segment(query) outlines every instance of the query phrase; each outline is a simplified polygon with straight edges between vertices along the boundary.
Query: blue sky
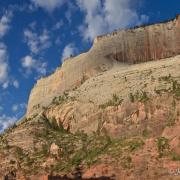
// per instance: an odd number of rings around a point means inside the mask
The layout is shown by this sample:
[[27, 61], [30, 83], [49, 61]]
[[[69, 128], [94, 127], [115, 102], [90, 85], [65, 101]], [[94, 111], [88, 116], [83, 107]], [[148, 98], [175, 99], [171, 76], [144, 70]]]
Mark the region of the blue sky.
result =
[[91, 0], [0, 0], [0, 131], [19, 119], [25, 112], [29, 94], [34, 84], [38, 78], [51, 74], [64, 61], [62, 60], [71, 55], [76, 55], [89, 49], [95, 36], [109, 32], [121, 28], [126, 28], [146, 23], [152, 23], [174, 18], [176, 14], [180, 14], [180, 0]]

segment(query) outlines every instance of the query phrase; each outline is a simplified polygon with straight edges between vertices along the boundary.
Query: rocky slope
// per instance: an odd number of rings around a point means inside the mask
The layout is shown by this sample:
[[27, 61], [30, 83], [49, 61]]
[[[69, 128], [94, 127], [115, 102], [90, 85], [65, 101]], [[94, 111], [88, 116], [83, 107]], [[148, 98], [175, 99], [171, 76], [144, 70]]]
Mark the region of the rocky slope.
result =
[[[180, 33], [180, 19], [178, 15], [176, 19], [165, 23], [124, 31], [119, 31], [106, 36], [96, 38], [95, 42], [90, 51], [68, 60], [52, 75], [38, 81], [31, 93], [26, 116], [14, 126], [6, 130], [0, 137], [0, 178], [13, 179], [106, 179], [137, 179], [141, 180], [150, 179], [161, 179], [159, 180], [179, 179], [180, 157], [180, 57], [180, 36], [177, 35]], [[155, 38], [158, 33], [159, 43], [157, 47], [155, 46], [157, 38]], [[141, 62], [141, 64], [133, 64], [137, 62]], [[141, 44], [137, 46], [137, 42]]]

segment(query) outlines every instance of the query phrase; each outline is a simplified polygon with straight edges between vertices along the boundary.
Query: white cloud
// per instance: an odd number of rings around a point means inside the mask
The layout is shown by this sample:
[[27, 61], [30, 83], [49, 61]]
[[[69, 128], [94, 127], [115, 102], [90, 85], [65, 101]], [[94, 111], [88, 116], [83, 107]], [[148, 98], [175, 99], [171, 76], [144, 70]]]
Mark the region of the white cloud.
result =
[[12, 83], [15, 88], [19, 88], [19, 81], [18, 80], [14, 80]]
[[85, 18], [84, 23], [80, 28], [80, 30], [85, 40], [92, 40], [98, 35], [105, 33], [110, 32], [118, 28], [125, 28], [134, 25], [138, 25], [148, 20], [148, 17], [145, 15], [138, 15], [137, 11], [132, 6], [132, 4], [133, 0], [102, 0], [104, 1], [94, 0], [89, 1], [87, 0], [76, 0], [78, 6], [79, 6], [80, 10], [84, 12], [85, 14]]
[[28, 55], [26, 56], [23, 58], [22, 57], [21, 63], [22, 61], [22, 66], [26, 71], [26, 75], [27, 75], [31, 74], [34, 69], [38, 74], [38, 75], [43, 76], [41, 75], [46, 75], [47, 63], [43, 62], [41, 62], [35, 59], [31, 56]]
[[4, 89], [4, 90], [8, 88], [9, 86], [10, 85], [11, 85], [17, 89], [19, 88], [19, 81], [17, 80], [13, 80], [13, 78], [12, 78], [8, 76], [9, 77], [7, 77], [5, 82], [1, 83], [2, 89]]
[[7, 89], [9, 85], [9, 81], [7, 81], [3, 83], [2, 86], [3, 89]]
[[64, 49], [62, 55], [62, 61], [63, 61], [68, 58], [72, 56], [74, 56], [77, 51], [77, 50], [74, 44], [72, 43], [70, 44], [68, 44]]
[[34, 67], [36, 63], [36, 62], [31, 56], [27, 56], [23, 58], [22, 61], [22, 65], [24, 68], [28, 68], [29, 69], [34, 68]]
[[2, 43], [0, 41], [0, 85], [4, 86], [3, 87], [3, 88], [7, 88], [8, 84], [8, 63], [7, 59], [8, 59], [6, 46]]
[[31, 2], [32, 2], [38, 7], [44, 8], [46, 10], [50, 12], [51, 12], [57, 8], [61, 7], [64, 3], [66, 1], [62, 0], [31, 0]]
[[[8, 88], [9, 84], [10, 84], [9, 77], [9, 73], [8, 58], [8, 54], [6, 45], [2, 42], [0, 40], [0, 86], [4, 89]], [[10, 26], [11, 20], [13, 15], [11, 11], [6, 11], [4, 15], [0, 18], [0, 39], [1, 39], [6, 35], [10, 28]]]
[[5, 115], [1, 115], [3, 116], [0, 116], [0, 132], [1, 132], [12, 125], [17, 121], [17, 118], [15, 117], [9, 117]]
[[66, 12], [65, 11], [65, 16], [68, 22], [71, 23], [72, 21], [72, 16], [74, 12], [78, 9], [77, 6], [76, 6], [70, 1], [68, 1], [67, 4], [68, 8]]
[[12, 12], [6, 12], [0, 19], [0, 38], [4, 37], [10, 28], [10, 24], [12, 16]]
[[24, 34], [25, 40], [30, 49], [32, 53], [36, 54], [43, 50], [44, 50], [50, 47], [51, 46], [50, 35], [50, 34], [45, 28], [41, 34], [36, 33], [31, 31], [32, 30], [26, 29], [24, 32]]
[[12, 111], [15, 112], [19, 112], [20, 113], [26, 109], [27, 105], [24, 103], [20, 103], [22, 104], [14, 104], [12, 107]]
[[7, 79], [8, 75], [8, 65], [4, 60], [3, 62], [1, 58], [0, 67], [0, 83], [5, 83]]
[[16, 104], [15, 103], [12, 107], [12, 111], [15, 112], [18, 110], [18, 105]]

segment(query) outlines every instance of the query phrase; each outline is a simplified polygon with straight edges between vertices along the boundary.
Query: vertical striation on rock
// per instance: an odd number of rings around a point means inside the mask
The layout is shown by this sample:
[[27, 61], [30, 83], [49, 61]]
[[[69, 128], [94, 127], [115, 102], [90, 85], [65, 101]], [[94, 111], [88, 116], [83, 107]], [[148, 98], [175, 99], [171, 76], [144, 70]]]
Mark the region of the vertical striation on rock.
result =
[[102, 36], [98, 36], [94, 41], [94, 48], [102, 47], [103, 51], [103, 55], [107, 56], [107, 57], [115, 59], [118, 61], [126, 63], [139, 63], [148, 61], [161, 59], [171, 57], [180, 53], [180, 15], [173, 20], [163, 23], [140, 27], [134, 29], [124, 30], [117, 31], [107, 35]]
[[63, 63], [61, 68], [59, 68], [50, 76], [46, 78], [39, 80], [31, 92], [29, 99], [27, 111], [27, 116], [35, 113], [39, 106], [47, 106], [52, 100], [56, 96], [61, 95], [64, 91], [73, 89], [81, 85], [84, 81], [93, 76], [99, 73], [110, 69], [118, 64], [122, 63], [127, 64], [131, 64], [145, 62], [153, 60], [157, 60], [174, 56], [180, 54], [180, 14], [174, 19], [167, 22], [146, 26], [142, 26], [137, 28], [125, 30], [120, 30], [107, 35], [99, 36], [95, 39], [92, 48], [86, 53], [80, 54], [79, 56], [71, 58]]

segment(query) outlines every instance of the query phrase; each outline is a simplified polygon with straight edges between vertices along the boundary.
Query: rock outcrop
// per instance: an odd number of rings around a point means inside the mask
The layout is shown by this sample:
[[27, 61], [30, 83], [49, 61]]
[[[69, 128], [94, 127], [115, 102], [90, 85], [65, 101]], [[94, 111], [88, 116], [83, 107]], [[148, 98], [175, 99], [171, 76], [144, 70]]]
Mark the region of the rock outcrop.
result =
[[27, 113], [24, 118], [0, 135], [0, 179], [15, 179], [22, 180], [29, 179], [33, 180], [50, 179], [100, 179], [113, 179], [118, 180], [123, 179], [128, 180], [135, 179], [142, 180], [147, 179], [152, 180], [156, 179], [160, 180], [179, 179], [180, 154], [180, 54], [179, 56], [180, 41], [179, 30], [180, 16], [169, 22], [132, 29], [119, 31], [108, 35], [96, 38], [92, 48], [88, 52], [67, 60], [51, 76], [39, 80], [33, 89], [30, 96]]
[[37, 112], [37, 109], [48, 106], [54, 97], [61, 95], [67, 90], [71, 90], [78, 87], [88, 79], [94, 76], [107, 70], [109, 70], [115, 66], [122, 66], [121, 62], [122, 63], [127, 64], [131, 64], [138, 63], [170, 57], [180, 54], [180, 16], [177, 16], [177, 18], [173, 20], [169, 21], [165, 23], [161, 23], [153, 25], [145, 26], [127, 30], [122, 30], [106, 35], [97, 37], [94, 41], [93, 45], [89, 52], [85, 53], [73, 58], [69, 59], [63, 63], [61, 68], [59, 68], [50, 76], [46, 78], [39, 80], [31, 92], [29, 99], [27, 111], [27, 116], [31, 116], [33, 114]]

